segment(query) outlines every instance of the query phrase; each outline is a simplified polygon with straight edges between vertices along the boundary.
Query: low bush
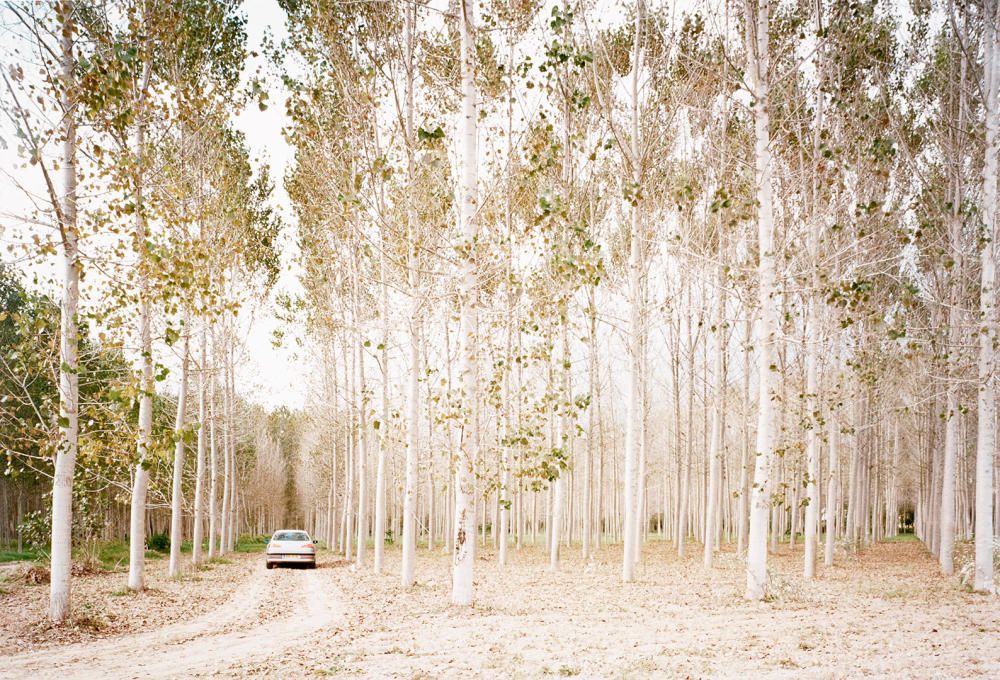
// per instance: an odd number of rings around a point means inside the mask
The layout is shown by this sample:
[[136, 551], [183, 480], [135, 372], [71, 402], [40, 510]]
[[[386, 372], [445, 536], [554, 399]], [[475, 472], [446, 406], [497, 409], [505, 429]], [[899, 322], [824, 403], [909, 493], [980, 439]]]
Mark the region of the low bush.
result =
[[170, 546], [170, 539], [168, 534], [164, 532], [151, 534], [147, 540], [147, 548], [150, 550], [163, 553], [169, 552]]

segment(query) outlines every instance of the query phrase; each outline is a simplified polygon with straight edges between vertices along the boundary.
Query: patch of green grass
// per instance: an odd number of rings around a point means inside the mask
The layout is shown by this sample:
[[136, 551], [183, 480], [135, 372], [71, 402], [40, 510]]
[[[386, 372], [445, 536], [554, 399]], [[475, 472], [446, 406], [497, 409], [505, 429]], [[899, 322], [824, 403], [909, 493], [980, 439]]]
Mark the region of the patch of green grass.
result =
[[913, 542], [919, 540], [914, 533], [900, 533], [895, 536], [882, 539], [882, 542]]
[[129, 597], [137, 595], [139, 591], [132, 590], [128, 588], [121, 588], [110, 593], [110, 596], [115, 597]]
[[258, 536], [246, 535], [239, 538], [235, 547], [235, 552], [246, 553], [262, 553], [266, 548], [269, 537], [265, 536]]
[[123, 565], [127, 565], [129, 561], [129, 544], [122, 542], [116, 541], [103, 544], [99, 546], [96, 552], [97, 559], [100, 563], [103, 570], [113, 570]]
[[[184, 554], [189, 554], [193, 552], [193, 541], [188, 540], [181, 543], [181, 552]], [[207, 540], [202, 540], [202, 553], [207, 555], [208, 549], [208, 544]]]
[[[124, 566], [127, 566], [129, 562], [129, 543], [120, 541], [100, 543], [97, 547], [95, 553], [101, 568], [106, 571], [113, 571]], [[148, 560], [155, 560], [164, 558], [166, 554], [151, 550], [146, 550], [145, 557]]]
[[43, 556], [39, 552], [32, 550], [23, 550], [19, 552], [15, 549], [11, 550], [6, 550], [0, 551], [0, 563], [24, 561], [34, 561]]

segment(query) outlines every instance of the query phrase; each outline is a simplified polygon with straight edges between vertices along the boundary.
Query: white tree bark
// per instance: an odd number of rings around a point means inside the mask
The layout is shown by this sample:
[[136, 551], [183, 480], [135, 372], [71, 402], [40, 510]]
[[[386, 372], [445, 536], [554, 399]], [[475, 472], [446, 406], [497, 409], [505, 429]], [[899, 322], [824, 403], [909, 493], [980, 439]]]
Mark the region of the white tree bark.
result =
[[227, 330], [223, 343], [222, 402], [222, 419], [220, 424], [222, 431], [223, 477], [222, 482], [222, 496], [220, 512], [220, 538], [218, 556], [223, 556], [229, 551], [229, 545], [231, 510], [231, 481], [232, 473], [231, 458], [229, 454], [230, 440], [229, 418], [230, 414], [228, 380], [229, 367], [228, 350], [229, 335]]
[[173, 463], [171, 503], [170, 547], [168, 574], [171, 578], [180, 575], [181, 545], [183, 538], [183, 472], [185, 453], [184, 433], [186, 408], [189, 358], [189, 334], [187, 330], [187, 314], [185, 314], [185, 325], [182, 349], [181, 374], [174, 433], [176, 438]]
[[[819, 343], [820, 343], [818, 302], [816, 298], [817, 292], [812, 290], [808, 304], [806, 363], [806, 398], [810, 423], [806, 430], [806, 453], [807, 463], [805, 492], [804, 563], [804, 577], [810, 579], [815, 576], [816, 558], [818, 543], [817, 534], [819, 519], [817, 489], [819, 470], [820, 447], [819, 416], [820, 407], [818, 371]], [[818, 277], [814, 277], [814, 284], [818, 282]]]
[[60, 222], [63, 252], [63, 288], [60, 312], [59, 427], [59, 446], [56, 454], [52, 498], [49, 619], [57, 624], [66, 621], [70, 613], [73, 481], [78, 444], [79, 421], [78, 356], [78, 317], [80, 264], [77, 237], [77, 169], [76, 165], [77, 143], [75, 96], [76, 89], [74, 43], [73, 39], [75, 6], [71, 0], [63, 0], [59, 14], [61, 21], [60, 31], [63, 126], [63, 193], [60, 208], [53, 194], [53, 205], [61, 214]]
[[388, 394], [389, 378], [388, 346], [389, 342], [389, 316], [388, 283], [385, 270], [385, 249], [383, 248], [380, 264], [380, 285], [382, 293], [383, 337], [381, 345], [382, 395], [382, 417], [379, 423], [378, 440], [378, 455], [376, 467], [375, 502], [374, 524], [372, 529], [374, 548], [373, 572], [380, 575], [383, 569], [386, 523], [386, 457], [389, 440], [389, 398]]
[[1000, 2], [993, 0], [986, 3], [984, 44], [985, 62], [986, 141], [983, 174], [982, 213], [985, 231], [981, 249], [981, 286], [978, 379], [978, 430], [976, 464], [974, 591], [994, 592], [993, 544], [994, 535], [993, 518], [993, 470], [996, 447], [996, 371], [995, 344], [997, 340], [996, 317], [996, 272], [995, 249], [1000, 229], [1000, 211], [997, 198], [998, 160], [1000, 153]]
[[829, 464], [826, 503], [826, 526], [824, 562], [826, 566], [833, 566], [835, 538], [836, 534], [836, 518], [839, 513], [839, 490], [838, 486], [839, 470], [839, 423], [836, 418], [830, 418], [828, 436]]
[[628, 361], [624, 475], [624, 541], [622, 578], [625, 583], [634, 580], [639, 532], [639, 457], [640, 439], [642, 435], [642, 332], [642, 231], [641, 201], [639, 196], [641, 175], [640, 162], [639, 95], [638, 91], [639, 75], [642, 63], [642, 30], [645, 13], [645, 0], [637, 0], [631, 76], [631, 153], [633, 194], [631, 210], [630, 247], [628, 265], [628, 280], [630, 315], [627, 335]]
[[[815, 576], [818, 545], [819, 514], [818, 483], [820, 456], [820, 409], [818, 364], [822, 351], [822, 338], [820, 326], [820, 238], [821, 234], [818, 167], [821, 162], [820, 139], [823, 123], [824, 96], [821, 87], [817, 86], [813, 127], [813, 158], [811, 196], [811, 213], [807, 243], [811, 274], [811, 289], [808, 295], [806, 329], [806, 404], [809, 424], [805, 432], [806, 446], [805, 524], [804, 531], [804, 577], [809, 580]], [[818, 36], [822, 30], [822, 2], [817, 2], [814, 27]], [[818, 66], [822, 75], [822, 63]], [[793, 528], [792, 535], [793, 541], [795, 533]]]
[[407, 403], [408, 413], [407, 445], [405, 467], [405, 481], [403, 505], [403, 545], [401, 581], [404, 588], [410, 588], [415, 582], [416, 529], [416, 497], [418, 481], [418, 457], [420, 442], [420, 391], [419, 374], [421, 369], [420, 352], [420, 328], [417, 314], [411, 314], [409, 390]]
[[[367, 549], [368, 520], [367, 493], [367, 479], [366, 464], [368, 444], [367, 421], [367, 389], [364, 365], [364, 350], [360, 327], [357, 329], [356, 346], [356, 364], [358, 387], [358, 444], [356, 454], [357, 465], [356, 469], [357, 481], [357, 524], [355, 564], [359, 568], [364, 567]], [[360, 325], [360, 316], [356, 309], [355, 323]]]
[[[588, 393], [590, 397], [587, 413], [588, 418], [584, 470], [584, 486], [582, 540], [582, 556], [585, 561], [591, 560], [592, 525], [594, 515], [592, 491], [592, 471], [598, 424], [596, 416], [597, 404], [596, 396], [598, 363], [597, 347], [595, 287], [591, 285], [588, 289], [588, 336], [589, 340], [588, 355]], [[600, 508], [598, 503], [598, 516], [600, 516]]]
[[707, 493], [704, 533], [703, 562], [706, 569], [712, 567], [715, 544], [715, 533], [719, 510], [719, 494], [723, 448], [723, 397], [725, 389], [724, 360], [726, 340], [725, 324], [725, 267], [721, 262], [717, 265], [719, 288], [716, 292], [713, 309], [712, 328], [714, 336], [712, 375], [715, 385], [715, 397], [712, 403], [711, 428], [709, 452], [709, 481]]
[[777, 436], [777, 423], [774, 401], [777, 396], [777, 357], [776, 346], [779, 330], [779, 308], [774, 241], [772, 165], [769, 130], [769, 63], [768, 50], [769, 20], [769, 0], [746, 0], [747, 51], [753, 87], [755, 134], [755, 173], [758, 210], [758, 286], [759, 302], [757, 326], [758, 368], [759, 384], [758, 421], [748, 543], [746, 599], [761, 600], [767, 595], [767, 552], [768, 518], [770, 508], [769, 481]]
[[145, 124], [142, 118], [142, 101], [149, 78], [150, 68], [147, 60], [142, 79], [135, 143], [135, 208], [136, 246], [139, 250], [139, 275], [140, 279], [139, 324], [141, 368], [139, 416], [137, 442], [138, 461], [135, 467], [130, 510], [130, 559], [127, 585], [130, 590], [142, 590], [145, 586], [144, 571], [146, 504], [149, 476], [147, 459], [152, 435], [152, 411], [154, 388], [151, 324], [152, 320], [149, 274], [145, 270], [145, 244], [147, 236], [147, 228], [143, 198], [143, 172], [145, 137]]
[[[502, 445], [502, 450], [500, 464], [500, 486], [498, 490], [499, 516], [498, 549], [498, 562], [501, 567], [507, 565], [507, 558], [510, 528], [511, 506], [510, 486], [511, 482], [510, 465], [510, 455], [511, 439], [513, 432], [513, 415], [511, 404], [510, 378], [512, 349], [512, 332], [511, 323], [508, 319], [506, 331], [506, 342], [504, 359], [505, 363], [502, 390], [504, 402], [504, 437], [506, 441]], [[507, 295], [512, 294], [509, 285]], [[509, 224], [509, 206], [508, 208], [508, 226]]]
[[562, 507], [564, 503], [565, 485], [563, 476], [561, 472], [552, 483], [552, 505], [549, 519], [550, 529], [548, 533], [549, 553], [549, 570], [555, 572], [559, 570], [559, 556], [562, 525]]
[[[950, 249], [955, 262], [950, 275], [950, 291], [948, 315], [948, 339], [946, 349], [947, 382], [946, 391], [946, 418], [942, 473], [941, 500], [939, 512], [938, 558], [942, 574], [949, 575], [954, 572], [954, 553], [957, 473], [956, 472], [958, 452], [962, 445], [959, 432], [964, 431], [958, 400], [959, 381], [958, 356], [962, 346], [961, 307], [963, 302], [961, 293], [963, 264], [962, 257], [962, 180], [958, 163], [954, 163], [949, 179], [952, 208], [948, 228]], [[959, 81], [957, 85], [959, 102], [956, 126], [961, 129], [964, 123], [965, 87], [967, 68], [967, 60], [962, 50]], [[961, 42], [962, 37], [960, 32], [955, 38]]]
[[[416, 542], [418, 469], [420, 440], [420, 376], [421, 370], [420, 337], [421, 333], [418, 291], [418, 248], [415, 242], [417, 216], [412, 197], [408, 204], [407, 221], [409, 251], [407, 276], [411, 295], [409, 324], [410, 338], [410, 369], [408, 379], [407, 412], [407, 430], [403, 508], [401, 584], [406, 589], [415, 583]], [[415, 77], [414, 50], [417, 16], [417, 8], [415, 3], [405, 10], [404, 37], [406, 80], [404, 123], [407, 148], [407, 173], [410, 180], [410, 187], [414, 187], [414, 97]], [[429, 544], [433, 542], [433, 531], [430, 530]], [[433, 512], [429, 521], [433, 524]]]
[[[568, 328], [569, 322], [568, 318], [563, 320], [561, 329], [562, 359], [562, 384], [561, 388], [562, 400], [562, 414], [560, 418], [560, 435], [558, 444], [564, 456], [564, 460], [568, 461], [572, 449], [573, 425], [569, 415], [569, 410], [572, 406], [572, 395], [570, 387], [570, 373], [571, 357], [568, 338]], [[559, 555], [563, 518], [563, 507], [565, 503], [565, 477], [568, 473], [568, 469], [560, 469], [554, 483], [553, 504], [551, 518], [550, 560], [549, 567], [551, 571], [559, 571]]]
[[[509, 80], [506, 92], [507, 116], [505, 136], [507, 169], [505, 181], [508, 190], [504, 203], [504, 219], [507, 239], [506, 254], [507, 273], [505, 290], [508, 316], [506, 326], [505, 361], [503, 382], [504, 430], [506, 441], [502, 446], [499, 497], [500, 504], [498, 562], [502, 568], [508, 562], [508, 538], [510, 533], [512, 501], [511, 492], [511, 464], [510, 455], [512, 443], [514, 413], [511, 404], [511, 382], [513, 339], [513, 330], [516, 305], [513, 281], [514, 255], [514, 234], [512, 209], [514, 200], [510, 192], [514, 185], [514, 80]], [[512, 37], [508, 44], [507, 68], [509, 74], [514, 74], [515, 42]]]
[[454, 552], [451, 603], [459, 605], [471, 605], [473, 600], [473, 568], [476, 519], [473, 466], [478, 454], [474, 403], [477, 398], [477, 362], [478, 324], [476, 310], [478, 291], [475, 252], [478, 235], [478, 151], [477, 88], [475, 82], [475, 21], [473, 0], [460, 0], [460, 59], [462, 103], [459, 130], [461, 148], [460, 229], [462, 234], [460, 295], [461, 307], [461, 362], [462, 403], [467, 416], [461, 434], [458, 459], [455, 466]]
[[748, 485], [750, 449], [750, 399], [751, 395], [750, 384], [751, 370], [752, 316], [749, 306], [747, 305], [743, 349], [743, 376], [741, 407], [742, 433], [740, 470], [739, 477], [739, 496], [737, 510], [737, 553], [742, 555], [746, 547], [748, 528], [749, 490]]
[[[218, 489], [218, 465], [216, 424], [217, 406], [216, 389], [217, 377], [213, 368], [208, 377], [209, 385], [208, 410], [209, 445], [209, 482], [208, 505], [208, 559], [214, 559], [218, 553], [218, 539], [219, 533], [217, 507]], [[215, 334], [213, 330], [212, 345], [215, 350]]]
[[235, 327], [231, 330], [230, 341], [227, 347], [226, 366], [226, 403], [225, 424], [227, 435], [226, 440], [230, 471], [228, 482], [230, 500], [228, 516], [228, 531], [226, 532], [227, 550], [234, 551], [237, 543], [239, 534], [238, 513], [238, 487], [237, 446], [235, 416], [236, 402], [235, 379]]
[[204, 486], [207, 440], [207, 426], [206, 422], [207, 412], [206, 394], [207, 390], [206, 381], [207, 353], [207, 323], [202, 328], [201, 333], [199, 359], [199, 378], [198, 389], [199, 393], [198, 416], [199, 427], [198, 434], [195, 480], [193, 530], [192, 565], [197, 566], [202, 562], [202, 542], [204, 538]]
[[[961, 416], [958, 401], [958, 388], [955, 364], [961, 341], [961, 330], [959, 326], [959, 301], [957, 293], [953, 293], [949, 313], [949, 336], [947, 352], [948, 380], [946, 391], [946, 415], [942, 475], [941, 498], [939, 530], [939, 563], [942, 574], [949, 575], [954, 571], [953, 556], [954, 552], [956, 461], [959, 444], [959, 432]], [[959, 265], [955, 264], [955, 269], [959, 270]], [[954, 228], [958, 229], [957, 222]]]

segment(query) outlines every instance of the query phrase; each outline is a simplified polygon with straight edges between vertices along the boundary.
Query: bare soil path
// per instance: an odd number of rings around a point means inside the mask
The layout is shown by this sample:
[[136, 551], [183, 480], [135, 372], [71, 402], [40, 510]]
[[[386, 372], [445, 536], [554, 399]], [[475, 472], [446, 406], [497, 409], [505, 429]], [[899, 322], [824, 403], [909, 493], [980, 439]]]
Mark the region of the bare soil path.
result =
[[877, 544], [859, 554], [838, 551], [836, 567], [820, 569], [819, 579], [808, 583], [801, 578], [801, 545], [768, 558], [775, 591], [774, 601], [756, 605], [743, 600], [744, 562], [727, 547], [711, 570], [703, 569], [699, 549], [679, 560], [669, 544], [655, 542], [644, 547], [643, 566], [635, 583], [623, 584], [620, 579], [621, 547], [603, 548], [589, 565], [579, 558], [579, 547], [564, 552], [560, 574], [547, 571], [547, 552], [539, 547], [512, 551], [509, 567], [499, 568], [490, 548], [477, 547], [475, 606], [468, 609], [449, 605], [449, 558], [438, 550], [418, 554], [418, 587], [404, 592], [398, 583], [399, 551], [386, 551], [386, 575], [376, 576], [369, 570], [329, 569], [334, 587], [351, 605], [341, 630], [325, 629], [281, 656], [231, 666], [220, 674], [225, 678], [318, 677], [424, 679], [541, 679], [567, 677], [616, 679], [707, 678], [849, 679], [860, 678], [1000, 678], [1000, 597], [964, 593], [956, 579], [941, 578], [935, 562], [918, 542]]
[[[450, 559], [439, 549], [419, 552], [417, 587], [406, 592], [398, 585], [399, 550], [387, 549], [384, 575], [327, 559], [317, 571], [265, 570], [257, 557], [239, 559], [212, 574], [217, 580], [190, 583], [184, 593], [197, 613], [177, 624], [151, 619], [146, 628], [71, 644], [52, 644], [23, 653], [0, 657], [0, 678], [267, 678], [316, 677], [428, 679], [517, 678], [847, 678], [1000, 678], [1000, 597], [965, 593], [955, 579], [942, 578], [925, 549], [916, 542], [878, 544], [860, 553], [838, 552], [836, 567], [820, 569], [819, 579], [808, 583], [801, 578], [801, 547], [784, 547], [768, 560], [775, 596], [769, 603], [753, 604], [743, 601], [744, 562], [727, 547], [709, 572], [702, 567], [698, 550], [679, 560], [669, 544], [654, 542], [644, 548], [643, 568], [633, 584], [620, 583], [620, 547], [603, 548], [586, 564], [575, 549], [565, 551], [560, 573], [546, 571], [547, 553], [540, 547], [511, 551], [511, 564], [501, 570], [489, 548], [478, 548], [476, 604], [468, 609], [449, 605]], [[227, 597], [199, 607], [199, 598], [210, 599], [226, 584]], [[161, 598], [133, 601], [155, 611]]]
[[225, 605], [190, 621], [170, 625], [144, 633], [103, 640], [76, 643], [3, 658], [0, 678], [66, 679], [73, 678], [178, 678], [225, 669], [235, 661], [253, 661], [277, 653], [315, 631], [332, 625], [344, 614], [341, 601], [319, 570], [282, 569], [269, 571], [260, 562]]

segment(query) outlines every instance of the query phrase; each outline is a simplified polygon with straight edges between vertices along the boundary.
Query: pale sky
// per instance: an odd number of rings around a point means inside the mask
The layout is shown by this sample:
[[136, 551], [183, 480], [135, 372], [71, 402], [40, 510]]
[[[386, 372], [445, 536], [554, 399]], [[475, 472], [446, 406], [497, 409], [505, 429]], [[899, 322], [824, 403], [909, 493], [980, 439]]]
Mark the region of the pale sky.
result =
[[[308, 362], [296, 356], [295, 329], [281, 325], [286, 334], [281, 347], [275, 348], [272, 342], [279, 323], [268, 306], [258, 310], [247, 340], [247, 355], [237, 375], [241, 393], [246, 398], [270, 408], [282, 405], [301, 407], [304, 403]], [[280, 130], [285, 124], [284, 96], [279, 79], [269, 78], [270, 91], [268, 108], [262, 112], [253, 104], [236, 119], [236, 126], [245, 133], [254, 158], [269, 164], [276, 187], [274, 201], [281, 211], [285, 227], [282, 239], [282, 274], [271, 297], [273, 305], [274, 294], [280, 292], [296, 294], [300, 290], [294, 269], [295, 247], [295, 226], [289, 201], [283, 185], [284, 174], [292, 159], [293, 151], [285, 142]], [[261, 41], [269, 30], [277, 42], [286, 35], [284, 13], [275, 0], [246, 0], [244, 7], [248, 18], [247, 29], [250, 50], [260, 52]], [[259, 64], [265, 70], [262, 58], [248, 60], [247, 73], [253, 73]]]

